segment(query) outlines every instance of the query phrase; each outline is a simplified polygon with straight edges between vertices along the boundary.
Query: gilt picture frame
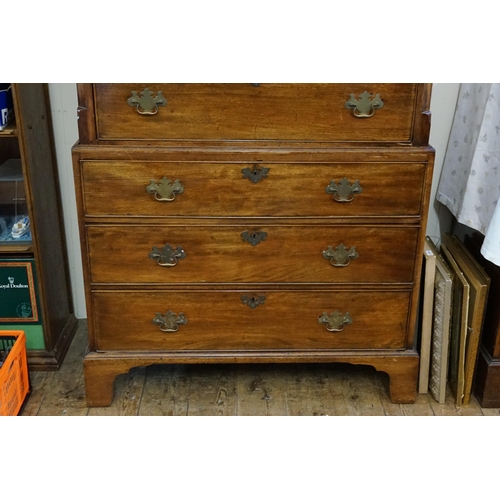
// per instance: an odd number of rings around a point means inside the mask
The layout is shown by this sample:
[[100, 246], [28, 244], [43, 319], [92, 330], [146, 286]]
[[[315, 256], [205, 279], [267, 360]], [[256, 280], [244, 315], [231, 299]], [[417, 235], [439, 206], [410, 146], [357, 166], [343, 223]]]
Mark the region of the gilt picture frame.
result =
[[468, 334], [466, 344], [464, 382], [464, 393], [463, 404], [467, 405], [470, 401], [475, 370], [477, 363], [481, 333], [484, 320], [490, 282], [490, 278], [486, 274], [460, 240], [455, 236], [445, 234], [443, 240], [453, 256], [463, 273], [470, 286], [470, 294], [468, 318]]
[[430, 371], [429, 378], [429, 391], [434, 399], [441, 404], [445, 404], [448, 378], [451, 330], [452, 324], [453, 292], [453, 274], [450, 268], [431, 239], [427, 237], [427, 244], [434, 253], [436, 257], [436, 263], [434, 289], [434, 300], [432, 334]]
[[470, 286], [458, 264], [444, 242], [442, 242], [440, 248], [445, 259], [453, 272], [455, 285], [454, 288], [453, 298], [452, 321], [450, 343], [449, 384], [455, 400], [455, 402], [458, 406], [463, 405], [465, 384], [465, 367], [466, 347], [468, 332], [468, 323], [470, 292]]

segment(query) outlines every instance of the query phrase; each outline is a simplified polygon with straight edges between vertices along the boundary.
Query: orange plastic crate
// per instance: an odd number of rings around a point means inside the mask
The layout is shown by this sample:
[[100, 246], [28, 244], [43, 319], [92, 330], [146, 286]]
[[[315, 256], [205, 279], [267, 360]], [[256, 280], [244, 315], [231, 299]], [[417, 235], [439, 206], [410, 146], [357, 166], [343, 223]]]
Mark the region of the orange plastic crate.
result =
[[26, 349], [26, 339], [23, 331], [6, 331], [0, 331], [0, 355], [6, 351], [8, 346], [12, 346], [10, 351], [0, 368], [0, 416], [13, 416], [18, 415], [29, 390], [29, 378]]

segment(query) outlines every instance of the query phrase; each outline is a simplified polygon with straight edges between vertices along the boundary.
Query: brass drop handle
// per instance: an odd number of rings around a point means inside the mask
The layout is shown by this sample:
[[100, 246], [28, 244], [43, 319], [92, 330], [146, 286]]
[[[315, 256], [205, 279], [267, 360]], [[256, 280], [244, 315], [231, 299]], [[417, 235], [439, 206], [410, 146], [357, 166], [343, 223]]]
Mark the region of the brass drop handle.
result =
[[344, 330], [344, 326], [352, 324], [353, 320], [348, 311], [344, 314], [343, 314], [337, 310], [330, 314], [323, 312], [318, 318], [318, 323], [325, 325], [327, 330], [331, 332], [340, 332]]
[[357, 100], [354, 94], [350, 94], [350, 98], [346, 101], [345, 106], [347, 109], [351, 109], [353, 111], [353, 115], [357, 118], [369, 118], [374, 115], [375, 110], [383, 108], [384, 104], [380, 97], [380, 94], [376, 94], [371, 100], [372, 96], [373, 95], [365, 91], [359, 95]]
[[132, 107], [136, 107], [137, 112], [142, 115], [154, 115], [158, 113], [158, 106], [162, 107], [167, 105], [167, 101], [162, 94], [162, 91], [159, 91], [155, 97], [154, 92], [153, 92], [146, 88], [140, 93], [140, 98], [137, 91], [131, 91], [132, 95], [127, 101], [128, 105]]
[[153, 318], [152, 323], [159, 325], [162, 332], [175, 332], [179, 330], [179, 325], [184, 325], [188, 323], [188, 321], [183, 312], [178, 314], [174, 313], [170, 310], [163, 314], [157, 312], [155, 318]]
[[181, 246], [176, 247], [175, 249], [167, 243], [163, 248], [153, 247], [151, 252], [148, 255], [149, 258], [157, 261], [158, 265], [165, 267], [172, 267], [178, 264], [178, 260], [183, 260], [186, 256], [185, 252]]
[[351, 184], [349, 180], [345, 176], [338, 184], [333, 180], [331, 180], [329, 185], [326, 188], [326, 193], [333, 195], [333, 199], [338, 202], [342, 203], [351, 202], [354, 200], [354, 195], [362, 193], [363, 190], [358, 180]]
[[168, 179], [167, 177], [163, 177], [158, 183], [154, 180], [150, 180], [150, 184], [146, 186], [146, 192], [149, 194], [154, 194], [155, 201], [166, 202], [171, 202], [175, 200], [176, 196], [184, 192], [184, 187], [178, 178], [173, 182]]
[[326, 247], [328, 248], [321, 253], [325, 259], [330, 260], [331, 265], [335, 267], [345, 267], [349, 265], [351, 260], [357, 259], [359, 255], [354, 246], [349, 249], [342, 243], [334, 249], [330, 246]]

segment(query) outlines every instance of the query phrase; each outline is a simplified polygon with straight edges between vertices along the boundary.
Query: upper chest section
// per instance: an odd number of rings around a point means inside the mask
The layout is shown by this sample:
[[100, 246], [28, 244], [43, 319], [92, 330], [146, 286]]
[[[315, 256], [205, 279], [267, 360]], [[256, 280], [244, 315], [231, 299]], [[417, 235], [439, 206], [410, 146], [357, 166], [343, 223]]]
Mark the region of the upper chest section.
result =
[[78, 84], [80, 110], [80, 143], [129, 144], [145, 145], [149, 144], [182, 143], [225, 144], [276, 145], [296, 143], [323, 145], [346, 144], [360, 146], [372, 143], [426, 145], [428, 140], [430, 84], [390, 84], [386, 83], [342, 84], [281, 84], [277, 83], [247, 84], [184, 84], [162, 83], [133, 83], [129, 84]]

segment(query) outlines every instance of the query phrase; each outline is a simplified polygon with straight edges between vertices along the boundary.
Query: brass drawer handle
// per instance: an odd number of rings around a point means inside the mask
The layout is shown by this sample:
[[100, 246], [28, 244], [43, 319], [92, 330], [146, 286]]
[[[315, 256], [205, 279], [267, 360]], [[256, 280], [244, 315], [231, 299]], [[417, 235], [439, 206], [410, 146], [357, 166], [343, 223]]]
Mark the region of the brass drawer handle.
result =
[[131, 91], [132, 95], [127, 101], [128, 105], [132, 107], [136, 107], [137, 112], [142, 115], [154, 115], [158, 113], [158, 106], [167, 106], [167, 100], [163, 96], [161, 91], [158, 92], [155, 97], [153, 92], [146, 88], [140, 94], [141, 98], [136, 91]]
[[357, 179], [352, 185], [345, 176], [337, 185], [335, 181], [331, 180], [329, 185], [326, 188], [326, 193], [333, 195], [333, 199], [338, 202], [342, 203], [351, 202], [354, 200], [354, 195], [362, 193], [362, 188]]
[[162, 177], [164, 178], [158, 183], [154, 180], [150, 180], [150, 184], [146, 186], [146, 192], [149, 194], [154, 194], [155, 199], [158, 201], [163, 201], [170, 202], [175, 200], [176, 195], [184, 193], [184, 187], [178, 179], [173, 182], [166, 177]]
[[330, 246], [326, 247], [328, 248], [322, 252], [323, 257], [330, 260], [331, 265], [335, 267], [344, 267], [349, 265], [351, 260], [357, 259], [359, 255], [354, 246], [349, 249], [342, 243], [334, 249]]
[[249, 296], [245, 295], [241, 297], [241, 299], [242, 303], [253, 309], [259, 306], [260, 305], [264, 304], [265, 300], [265, 296], [259, 296], [255, 295]]
[[321, 316], [318, 317], [318, 323], [325, 325], [327, 330], [331, 332], [340, 332], [344, 330], [344, 326], [352, 324], [353, 320], [347, 311], [344, 315], [336, 309], [333, 313], [329, 314], [323, 312]]
[[263, 231], [254, 231], [252, 232], [246, 231], [241, 233], [242, 240], [254, 246], [258, 245], [260, 242], [265, 241], [267, 237], [267, 233]]
[[243, 177], [249, 179], [252, 183], [256, 183], [265, 178], [270, 170], [270, 168], [260, 167], [256, 164], [251, 169], [247, 167], [241, 170]]
[[166, 244], [163, 248], [159, 249], [158, 247], [154, 246], [151, 251], [148, 255], [150, 259], [157, 261], [158, 265], [165, 267], [172, 267], [176, 265], [178, 260], [184, 259], [187, 256], [181, 246], [179, 246], [175, 249], [168, 244]]
[[159, 325], [162, 332], [175, 332], [179, 330], [179, 325], [184, 325], [188, 323], [188, 320], [182, 312], [177, 315], [170, 310], [169, 310], [163, 315], [160, 313], [156, 312], [156, 317], [152, 321], [153, 324]]
[[377, 94], [370, 100], [373, 95], [365, 91], [359, 95], [357, 100], [354, 94], [350, 94], [350, 99], [346, 100], [345, 106], [347, 109], [351, 109], [353, 111], [353, 115], [358, 118], [367, 118], [372, 117], [376, 109], [380, 109], [385, 105], [381, 99], [379, 94]]

